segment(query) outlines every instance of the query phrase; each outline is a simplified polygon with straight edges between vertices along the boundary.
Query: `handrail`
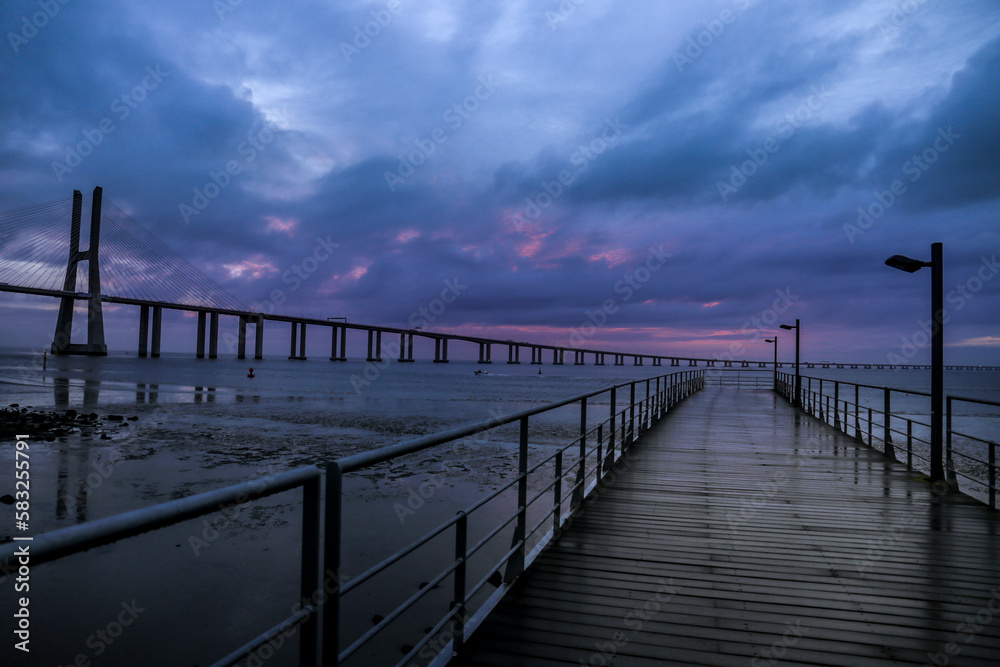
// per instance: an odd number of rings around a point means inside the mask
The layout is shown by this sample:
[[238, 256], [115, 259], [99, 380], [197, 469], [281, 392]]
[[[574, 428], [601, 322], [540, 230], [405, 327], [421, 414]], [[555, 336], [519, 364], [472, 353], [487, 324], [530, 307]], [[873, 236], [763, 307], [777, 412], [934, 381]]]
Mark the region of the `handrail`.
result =
[[[617, 384], [514, 413], [328, 462], [324, 467], [309, 466], [39, 535], [30, 540], [0, 545], [0, 561], [10, 570], [24, 544], [30, 545], [32, 565], [50, 561], [302, 486], [303, 493], [300, 601], [289, 616], [212, 664], [216, 667], [229, 667], [260, 651], [275, 638], [297, 627], [300, 635], [300, 666], [313, 667], [340, 663], [447, 579], [453, 579], [455, 589], [447, 611], [410, 653], [410, 657], [451, 624], [455, 624], [454, 638], [439, 654], [460, 649], [465, 635], [472, 632], [545, 545], [554, 539], [579, 506], [606, 481], [618, 462], [653, 424], [679, 402], [704, 386], [705, 369], [694, 369]], [[340, 569], [344, 474], [515, 422], [520, 424], [517, 477], [491, 493], [345, 584]], [[412, 595], [341, 651], [339, 637], [341, 599], [451, 529], [455, 530], [455, 555], [425, 587]], [[533, 465], [528, 466], [529, 418], [573, 404], [580, 405], [580, 431], [572, 440]], [[470, 514], [517, 487], [517, 507], [470, 548], [467, 529]], [[465, 583], [470, 558], [479, 555], [488, 542], [509, 528], [514, 523], [511, 545], [471, 589]], [[609, 415], [592, 426], [587, 423], [588, 398], [609, 394]], [[466, 623], [473, 600], [502, 568], [506, 570], [496, 593], [470, 611], [476, 614]], [[549, 496], [554, 500], [542, 519], [528, 527], [528, 511]], [[553, 478], [529, 498], [528, 483], [530, 475], [549, 475]], [[624, 409], [620, 405], [618, 389], [629, 388]], [[539, 538], [538, 532], [551, 519], [553, 528]], [[636, 385], [646, 384], [645, 396], [637, 396]], [[563, 484], [564, 478], [576, 475], [576, 480]]]
[[[32, 565], [52, 561], [200, 516], [303, 486], [303, 547], [301, 557], [301, 594], [305, 601], [319, 588], [317, 540], [320, 524], [319, 506], [321, 482], [323, 471], [319, 466], [308, 466], [243, 483], [60, 529], [32, 537], [31, 541], [17, 541], [0, 545], [0, 562], [6, 567], [15, 560], [17, 551], [27, 547]], [[301, 665], [317, 664], [318, 654], [315, 646], [318, 626], [314, 607], [305, 604], [279, 623], [215, 663], [212, 667], [227, 667], [237, 663], [258, 647], [293, 626], [301, 626]]]
[[[505, 425], [519, 423], [518, 473], [511, 481], [478, 500], [411, 543], [368, 568], [328, 600], [323, 612], [323, 643], [327, 664], [341, 664], [430, 593], [428, 589], [454, 578], [455, 586], [444, 617], [426, 625], [432, 626], [415, 645], [423, 648], [448, 626], [451, 639], [437, 654], [442, 657], [458, 650], [483, 617], [530, 564], [543, 545], [548, 543], [586, 497], [596, 489], [613, 467], [601, 460], [606, 439], [608, 458], [618, 461], [653, 423], [684, 398], [705, 385], [703, 368], [617, 384], [499, 417], [339, 459], [328, 464], [325, 568], [337, 572], [341, 561], [342, 475]], [[363, 583], [371, 584], [392, 566], [453, 527], [455, 531], [455, 559], [447, 561], [426, 587], [387, 612], [378, 623], [340, 649], [340, 609], [348, 604], [345, 596], [360, 589]], [[580, 405], [580, 432], [575, 438], [529, 466], [528, 457], [530, 417], [575, 404]], [[517, 487], [518, 500], [512, 512], [503, 514], [474, 545], [467, 544], [466, 527], [490, 498], [497, 498]], [[493, 540], [498, 539], [504, 531], [512, 531], [510, 548], [498, 560], [485, 563], [483, 578], [470, 590], [464, 583], [471, 558]], [[588, 398], [609, 394], [609, 415], [595, 426], [587, 425]], [[490, 582], [497, 586], [497, 592], [472, 610], [473, 599]], [[551, 507], [529, 525], [528, 511], [552, 496]], [[527, 493], [530, 476], [548, 475], [534, 492]], [[627, 406], [620, 407], [617, 390], [629, 388]], [[576, 476], [564, 494], [562, 480], [567, 476]], [[636, 385], [646, 382], [646, 396], [637, 396]], [[539, 532], [549, 522], [553, 527], [539, 538]], [[592, 447], [588, 445], [596, 430], [598, 437]], [[586, 465], [596, 455], [596, 466]], [[500, 581], [492, 581], [502, 571]]]
[[[896, 459], [894, 436], [905, 440], [907, 467], [927, 473], [932, 462], [929, 453], [925, 456], [913, 447], [916, 442], [929, 451], [931, 441], [913, 434], [914, 423], [929, 432], [932, 424], [892, 411], [891, 396], [896, 393], [928, 398], [931, 394], [923, 391], [873, 385], [801, 375], [802, 393], [800, 409], [849, 435], [853, 435], [856, 440], [874, 448], [877, 439], [882, 443], [882, 450], [888, 457]], [[965, 403], [1000, 408], [1000, 402], [984, 399], [948, 395], [946, 399], [944, 465], [949, 486], [997, 509], [998, 490], [997, 442], [957, 430], [953, 425], [953, 419], [971, 415], [956, 415], [952, 403]], [[986, 445], [989, 460], [983, 460], [965, 452], [955, 450], [953, 444], [956, 437]], [[778, 371], [776, 391], [793, 403], [794, 374]], [[858, 390], [864, 388], [882, 392], [883, 406], [881, 410], [876, 407], [861, 405]], [[956, 469], [954, 457], [985, 467], [985, 479], [976, 476], [977, 466], [969, 466], [964, 470]], [[855, 402], [840, 398], [841, 386], [854, 387]], [[905, 422], [906, 430], [893, 427], [893, 419]], [[969, 480], [971, 487], [961, 488], [958, 482], [959, 477]], [[985, 487], [986, 499], [970, 493], [974, 488], [978, 492]], [[834, 395], [823, 391], [823, 383], [834, 388]], [[914, 466], [914, 458], [927, 463], [927, 466]], [[819, 382], [818, 390], [812, 390], [812, 380]], [[877, 425], [882, 432], [881, 437], [872, 430]], [[873, 418], [881, 414], [881, 424], [877, 424]], [[866, 434], [861, 430], [862, 421], [866, 426]]]

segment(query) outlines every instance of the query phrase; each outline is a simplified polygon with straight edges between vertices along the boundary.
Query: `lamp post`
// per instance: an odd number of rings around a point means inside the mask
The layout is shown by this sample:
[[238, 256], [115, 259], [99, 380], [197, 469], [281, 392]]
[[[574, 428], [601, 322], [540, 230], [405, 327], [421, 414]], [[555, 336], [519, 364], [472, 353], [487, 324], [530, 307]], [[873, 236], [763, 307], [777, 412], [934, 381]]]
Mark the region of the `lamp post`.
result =
[[778, 339], [776, 335], [773, 339], [765, 339], [765, 342], [774, 344], [773, 380], [773, 390], [777, 391], [778, 387], [777, 378], [777, 368], [778, 346]]
[[797, 318], [794, 325], [781, 324], [780, 328], [787, 330], [795, 329], [795, 385], [793, 405], [797, 407], [801, 405], [801, 387], [800, 364], [800, 320]]
[[944, 367], [943, 360], [943, 326], [944, 322], [943, 297], [943, 254], [942, 243], [932, 243], [931, 248], [931, 262], [917, 260], [901, 255], [894, 255], [885, 261], [886, 265], [912, 274], [924, 267], [931, 267], [931, 308], [932, 312], [931, 355], [931, 482], [944, 480], [943, 451], [943, 399], [944, 395], [943, 386]]

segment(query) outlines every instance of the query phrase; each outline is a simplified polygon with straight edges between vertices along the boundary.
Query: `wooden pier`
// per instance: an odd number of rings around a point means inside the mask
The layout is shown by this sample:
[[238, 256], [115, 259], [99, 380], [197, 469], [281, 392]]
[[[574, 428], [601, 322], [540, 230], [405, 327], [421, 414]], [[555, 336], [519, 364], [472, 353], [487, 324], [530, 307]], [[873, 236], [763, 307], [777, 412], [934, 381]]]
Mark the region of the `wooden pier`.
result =
[[1000, 514], [965, 496], [929, 484], [924, 478], [797, 410], [772, 392], [709, 386], [674, 409], [668, 418], [643, 436], [630, 455], [631, 465], [592, 503], [586, 503], [560, 540], [548, 549], [470, 639], [455, 665], [864, 665], [1000, 665]]

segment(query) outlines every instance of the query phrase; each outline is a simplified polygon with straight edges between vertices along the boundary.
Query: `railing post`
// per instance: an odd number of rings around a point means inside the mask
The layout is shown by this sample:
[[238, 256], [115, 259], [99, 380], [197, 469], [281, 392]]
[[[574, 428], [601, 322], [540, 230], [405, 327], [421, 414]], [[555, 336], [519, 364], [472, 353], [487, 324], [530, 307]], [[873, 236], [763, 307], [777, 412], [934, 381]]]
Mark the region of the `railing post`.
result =
[[839, 415], [840, 410], [839, 399], [839, 381], [835, 381], [834, 402], [834, 425], [839, 431], [841, 428], [841, 423]]
[[867, 423], [868, 446], [873, 446], [872, 437], [872, 408], [868, 406], [867, 411], [868, 418]]
[[907, 419], [907, 466], [912, 469], [913, 464], [912, 461], [912, 427], [913, 423], [911, 419]]
[[954, 469], [952, 455], [952, 396], [947, 397], [946, 422], [945, 471], [946, 480], [949, 486], [954, 489], [958, 489], [957, 476]]
[[652, 416], [651, 403], [651, 383], [650, 379], [646, 379], [646, 395], [644, 409], [643, 427], [644, 432], [649, 429], [651, 425], [650, 421]]
[[603, 476], [604, 467], [603, 450], [603, 422], [597, 426], [597, 462], [595, 483], [600, 481]]
[[989, 455], [988, 459], [989, 463], [988, 477], [989, 491], [989, 504], [992, 509], [997, 509], [996, 500], [996, 443], [989, 442]]
[[571, 502], [573, 507], [577, 506], [582, 503], [586, 476], [586, 443], [587, 421], [587, 399], [585, 396], [581, 401], [580, 424], [580, 434], [579, 463], [577, 475], [576, 484]]
[[558, 531], [560, 525], [561, 513], [563, 454], [561, 449], [556, 452], [555, 463], [554, 507], [553, 518], [553, 532]]
[[528, 440], [528, 417], [521, 417], [520, 423], [519, 462], [518, 495], [518, 516], [511, 547], [518, 546], [517, 550], [508, 562], [505, 575], [504, 582], [510, 584], [524, 571], [525, 554], [526, 550], [527, 496]]
[[860, 426], [860, 407], [859, 392], [860, 388], [859, 385], [855, 385], [855, 434], [854, 436], [857, 441], [863, 442]]
[[610, 411], [609, 432], [608, 455], [610, 458], [610, 463], [613, 465], [615, 461], [615, 446], [616, 424], [617, 398], [616, 388], [612, 387], [610, 391]]
[[[342, 472], [336, 461], [326, 464], [325, 537], [323, 566], [326, 573], [332, 573], [334, 590], [330, 591], [323, 607], [322, 618], [323, 629], [321, 655], [322, 665], [339, 665], [340, 591], [342, 578], [340, 570], [341, 564], [342, 501]], [[318, 590], [310, 595], [318, 594]]]
[[[824, 413], [824, 404], [823, 383], [823, 379], [819, 379], [818, 410], [818, 415], [820, 420], [825, 422], [826, 420]], [[811, 387], [811, 379], [810, 381], [810, 389]]]
[[887, 386], [884, 390], [884, 419], [883, 430], [884, 454], [895, 461], [895, 452], [891, 435], [891, 401], [890, 397], [891, 391]]
[[629, 433], [627, 439], [627, 446], [631, 447], [635, 439], [635, 383], [634, 381], [630, 383], [630, 404], [629, 408], [630, 412], [629, 421]]
[[[303, 484], [303, 498], [300, 597], [308, 601], [320, 588], [321, 582], [319, 562], [320, 558], [320, 544], [319, 540], [322, 528], [320, 512], [321, 494], [321, 479], [317, 477]], [[313, 613], [302, 623], [300, 643], [300, 666], [305, 667], [319, 667], [320, 663], [318, 651], [318, 624], [317, 614]]]
[[454, 576], [453, 608], [457, 607], [458, 611], [454, 617], [453, 652], [458, 653], [464, 645], [464, 618], [466, 603], [467, 547], [467, 514], [463, 511], [459, 511], [456, 525], [455, 560], [458, 564]]

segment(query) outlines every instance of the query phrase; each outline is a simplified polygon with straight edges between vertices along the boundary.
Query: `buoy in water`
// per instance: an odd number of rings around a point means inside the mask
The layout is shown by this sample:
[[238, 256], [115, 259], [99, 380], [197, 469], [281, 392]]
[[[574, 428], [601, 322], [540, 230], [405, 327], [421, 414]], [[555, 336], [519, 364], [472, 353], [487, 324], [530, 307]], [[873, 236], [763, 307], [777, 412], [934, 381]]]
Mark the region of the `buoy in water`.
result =
[[254, 378], [255, 376], [253, 367], [251, 367], [247, 376], [249, 378]]

